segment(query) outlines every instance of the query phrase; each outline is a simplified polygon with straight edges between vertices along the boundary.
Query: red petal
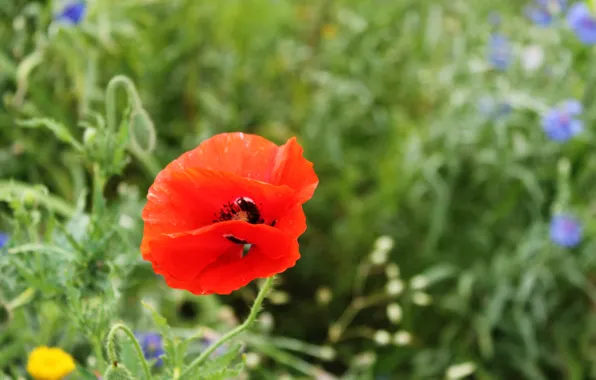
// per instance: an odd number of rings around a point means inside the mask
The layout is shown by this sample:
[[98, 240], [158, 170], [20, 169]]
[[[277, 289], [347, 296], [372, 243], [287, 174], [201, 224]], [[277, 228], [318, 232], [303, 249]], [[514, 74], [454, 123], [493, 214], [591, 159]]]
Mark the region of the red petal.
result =
[[204, 141], [194, 149], [186, 153], [170, 164], [175, 166], [180, 170], [187, 168], [200, 168], [233, 173], [239, 176], [270, 183], [271, 170], [279, 147], [261, 136], [240, 133], [224, 133], [216, 135]]
[[275, 227], [284, 233], [296, 239], [305, 232], [307, 227], [306, 222], [306, 218], [301, 205], [297, 205], [290, 210], [282, 217], [276, 221]]
[[[300, 256], [297, 241], [286, 236], [275, 229], [260, 225], [259, 232], [252, 236], [253, 242], [249, 251], [243, 258], [235, 259], [228, 256], [216, 261], [206, 268], [200, 276], [198, 281], [203, 289], [210, 293], [227, 294], [244, 286], [256, 278], [266, 278], [283, 271], [295, 265]], [[275, 251], [277, 258], [271, 257]]]
[[200, 169], [187, 169], [183, 171], [164, 170], [160, 173], [151, 187], [148, 196], [148, 202], [144, 208], [142, 216], [145, 222], [145, 237], [149, 239], [159, 234], [195, 230], [208, 225], [219, 218], [219, 213], [223, 206], [240, 198], [248, 198], [254, 201], [266, 223], [271, 223], [279, 219], [291, 208], [296, 204], [295, 191], [286, 186], [275, 186], [262, 182], [239, 177], [232, 174]]
[[311, 198], [318, 184], [318, 178], [314, 171], [312, 163], [303, 157], [303, 150], [294, 137], [284, 145], [279, 148], [275, 159], [275, 163], [271, 177], [271, 183], [277, 185], [287, 185], [297, 191], [300, 203], [304, 203]]
[[[156, 272], [163, 275], [169, 286], [188, 290], [196, 294], [207, 294], [212, 293], [227, 294], [247, 284], [256, 278], [263, 278], [281, 272], [294, 265], [299, 256], [297, 242], [276, 228], [261, 224], [255, 225], [239, 221], [217, 223], [194, 231], [164, 235], [148, 243], [151, 250], [150, 259]], [[246, 241], [252, 245], [248, 253], [242, 258], [243, 244], [232, 243], [226, 236], [233, 236], [238, 239]]]

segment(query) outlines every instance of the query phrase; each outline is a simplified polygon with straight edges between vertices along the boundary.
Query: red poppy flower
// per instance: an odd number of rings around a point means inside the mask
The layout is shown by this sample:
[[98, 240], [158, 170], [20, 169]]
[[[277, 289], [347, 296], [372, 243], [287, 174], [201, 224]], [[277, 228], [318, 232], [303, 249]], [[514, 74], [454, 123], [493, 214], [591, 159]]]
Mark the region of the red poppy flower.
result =
[[[311, 164], [302, 156], [303, 150], [294, 137], [281, 147], [261, 137], [240, 133], [225, 133], [214, 136], [172, 162], [158, 174], [147, 196], [148, 201], [143, 211], [144, 233], [141, 250], [144, 259], [150, 261], [156, 273], [163, 275], [169, 286], [190, 291], [195, 294], [228, 294], [257, 278], [266, 278], [292, 267], [300, 256], [296, 239], [307, 229], [302, 204], [311, 198], [319, 182]], [[245, 245], [250, 245], [248, 252], [244, 253]]]

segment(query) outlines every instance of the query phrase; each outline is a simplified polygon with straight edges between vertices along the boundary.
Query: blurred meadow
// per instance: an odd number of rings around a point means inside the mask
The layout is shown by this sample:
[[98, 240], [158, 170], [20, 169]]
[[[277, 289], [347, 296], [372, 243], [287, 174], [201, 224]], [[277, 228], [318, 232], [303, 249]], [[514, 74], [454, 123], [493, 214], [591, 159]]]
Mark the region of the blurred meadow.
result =
[[[260, 135], [280, 145], [296, 135], [321, 182], [305, 208], [309, 228], [300, 239], [301, 260], [278, 277], [254, 328], [239, 337], [244, 355], [230, 364], [230, 371], [197, 374], [193, 379], [480, 379], [596, 379], [596, 137], [591, 126], [596, 118], [596, 49], [596, 2], [549, 0], [472, 1], [456, 0], [88, 0], [80, 19], [61, 13], [72, 1], [1, 0], [0, 11], [0, 379], [28, 379], [27, 358], [36, 346], [59, 347], [73, 356], [77, 366], [68, 379], [97, 379], [109, 365], [103, 346], [112, 323], [124, 322], [135, 332], [157, 378], [178, 378], [157, 354], [167, 333], [178, 339], [201, 335], [188, 343], [171, 368], [193, 359], [212, 341], [245, 319], [258, 290], [258, 280], [228, 296], [198, 296], [168, 287], [138, 252], [143, 230], [141, 212], [149, 186], [165, 164], [217, 133], [239, 131]], [[119, 357], [135, 378], [144, 379], [132, 344], [121, 336]], [[220, 358], [235, 348], [221, 346]], [[144, 343], [152, 333], [159, 343]]]

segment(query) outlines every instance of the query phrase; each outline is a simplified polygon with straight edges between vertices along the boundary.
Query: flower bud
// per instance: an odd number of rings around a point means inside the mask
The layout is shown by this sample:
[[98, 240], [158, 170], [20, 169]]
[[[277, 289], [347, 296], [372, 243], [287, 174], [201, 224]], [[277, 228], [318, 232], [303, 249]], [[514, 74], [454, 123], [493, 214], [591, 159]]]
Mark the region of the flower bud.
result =
[[83, 142], [85, 146], [90, 146], [88, 145], [92, 144], [95, 139], [97, 134], [97, 130], [94, 128], [89, 127], [85, 129], [83, 136]]
[[104, 378], [106, 380], [133, 380], [135, 379], [125, 367], [120, 364], [116, 365], [118, 366], [110, 366], [106, 372], [105, 371]]
[[375, 363], [377, 358], [375, 353], [373, 352], [364, 352], [360, 354], [359, 354], [354, 357], [354, 365], [358, 367], [367, 367], [371, 366]]
[[389, 281], [386, 285], [386, 291], [389, 295], [396, 296], [400, 295], [403, 291], [404, 290], [404, 286], [403, 281], [402, 281], [398, 279], [394, 279]]
[[375, 342], [379, 345], [383, 346], [389, 344], [391, 340], [391, 336], [388, 331], [383, 330], [379, 330], [377, 331], [376, 331], [373, 338]]
[[447, 368], [446, 373], [446, 378], [449, 380], [455, 380], [465, 378], [475, 372], [476, 366], [473, 362], [464, 362], [464, 363], [453, 365]]
[[386, 312], [387, 310], [387, 316], [390, 321], [397, 324], [397, 323], [401, 322], [403, 314], [403, 313], [402, 309], [400, 305], [396, 303], [392, 303], [387, 306]]
[[412, 302], [417, 305], [420, 306], [427, 306], [431, 304], [432, 302], [432, 298], [429, 294], [422, 292], [417, 292], [412, 295]]
[[328, 346], [323, 346], [320, 351], [320, 355], [323, 360], [325, 360], [329, 361], [334, 360], [336, 356], [336, 352], [332, 347]]
[[424, 289], [428, 286], [429, 282], [427, 277], [423, 275], [419, 275], [412, 277], [410, 280], [410, 287], [415, 290], [420, 290]]
[[249, 353], [244, 354], [244, 359], [245, 365], [249, 368], [253, 369], [258, 367], [261, 361], [261, 358], [259, 354], [253, 352], [249, 352]]
[[331, 300], [333, 295], [331, 290], [327, 287], [321, 287], [317, 289], [316, 293], [316, 297], [317, 303], [318, 303], [322, 305], [327, 305]]
[[394, 245], [394, 241], [391, 237], [387, 236], [380, 236], [375, 242], [375, 250], [383, 251], [386, 252], [390, 251], [393, 247]]
[[393, 339], [393, 343], [396, 345], [400, 346], [404, 346], [408, 345], [412, 342], [413, 338], [411, 334], [409, 332], [402, 330], [401, 330], [394, 334]]
[[375, 250], [370, 254], [370, 260], [372, 264], [376, 265], [380, 265], [384, 264], [387, 260], [388, 258], [387, 251]]
[[394, 263], [390, 263], [386, 266], [385, 271], [387, 278], [392, 279], [398, 278], [400, 274], [400, 270], [398, 265]]

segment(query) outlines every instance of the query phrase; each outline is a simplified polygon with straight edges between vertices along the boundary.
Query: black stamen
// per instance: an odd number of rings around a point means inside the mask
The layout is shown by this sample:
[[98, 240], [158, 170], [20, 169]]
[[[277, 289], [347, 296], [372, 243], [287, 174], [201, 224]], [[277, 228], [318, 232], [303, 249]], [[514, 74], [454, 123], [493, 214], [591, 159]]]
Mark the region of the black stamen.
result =
[[241, 239], [234, 237], [236, 236], [231, 235], [227, 234], [229, 235], [224, 235], [224, 237], [234, 243], [238, 244], [242, 244], [244, 245], [249, 243]]

